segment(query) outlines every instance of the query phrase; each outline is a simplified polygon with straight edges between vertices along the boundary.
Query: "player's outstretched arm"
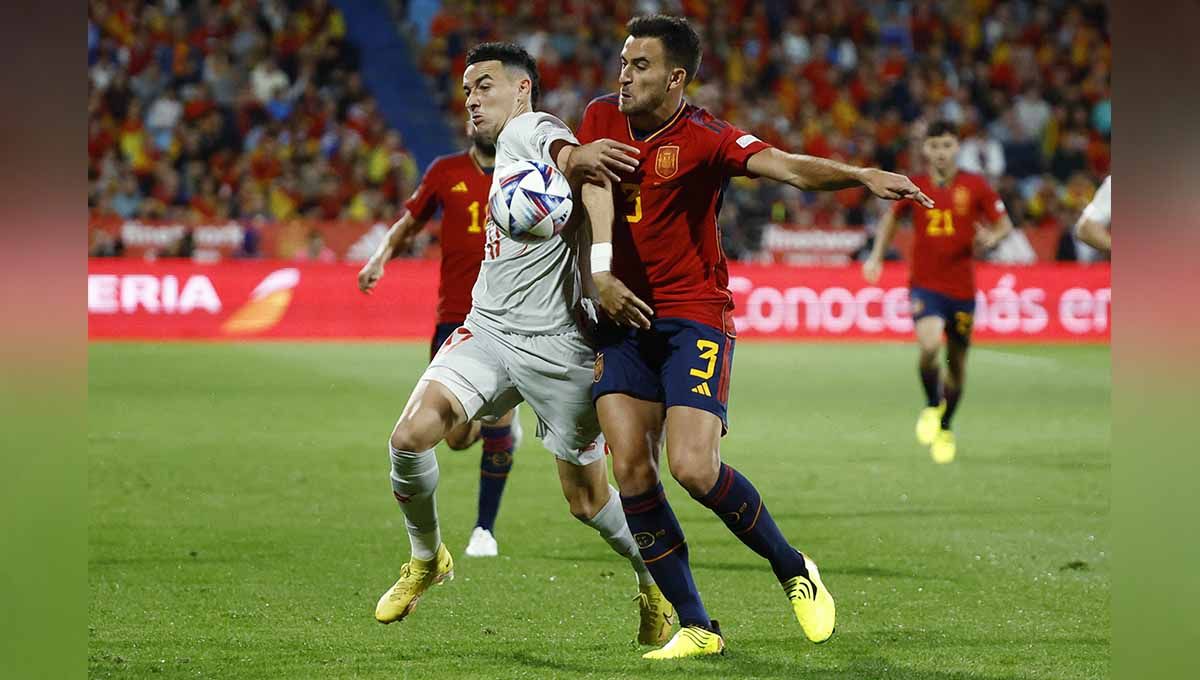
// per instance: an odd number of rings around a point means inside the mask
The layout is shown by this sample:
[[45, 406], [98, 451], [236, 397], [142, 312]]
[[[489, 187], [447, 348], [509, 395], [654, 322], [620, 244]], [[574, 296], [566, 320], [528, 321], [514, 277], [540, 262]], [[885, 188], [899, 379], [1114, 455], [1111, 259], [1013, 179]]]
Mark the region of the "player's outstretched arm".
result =
[[873, 284], [877, 282], [881, 273], [884, 256], [894, 237], [898, 223], [894, 214], [889, 209], [882, 217], [877, 227], [874, 244], [871, 253], [863, 265], [862, 272], [865, 280], [869, 283]]
[[358, 274], [358, 286], [361, 292], [369, 295], [384, 275], [384, 265], [400, 251], [401, 247], [407, 244], [424, 227], [425, 223], [414, 218], [411, 213], [406, 211], [404, 215], [390, 227], [384, 239], [379, 245]]
[[934, 207], [933, 201], [916, 187], [908, 177], [874, 168], [860, 168], [829, 159], [790, 153], [771, 147], [758, 152], [748, 159], [746, 169], [753, 174], [777, 180], [807, 191], [825, 191], [864, 186], [877, 196], [890, 200], [913, 199], [928, 209]]
[[585, 183], [581, 189], [582, 198], [592, 230], [592, 245], [590, 251], [590, 268], [592, 281], [596, 289], [601, 307], [610, 318], [619, 324], [646, 329], [650, 328], [649, 317], [653, 316], [653, 310], [628, 289], [610, 270], [613, 253], [612, 238], [612, 227], [615, 214], [612, 187], [609, 182], [605, 181], [601, 184]]

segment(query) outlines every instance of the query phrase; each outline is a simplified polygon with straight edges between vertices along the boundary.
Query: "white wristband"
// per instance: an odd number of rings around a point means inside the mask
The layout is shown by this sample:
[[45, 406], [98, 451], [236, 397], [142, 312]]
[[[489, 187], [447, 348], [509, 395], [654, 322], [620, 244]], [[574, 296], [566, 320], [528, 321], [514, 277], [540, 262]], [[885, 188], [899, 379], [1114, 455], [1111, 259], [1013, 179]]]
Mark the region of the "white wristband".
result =
[[591, 271], [593, 274], [603, 272], [607, 272], [611, 270], [611, 265], [613, 250], [611, 241], [610, 242], [596, 243], [591, 246], [590, 257]]

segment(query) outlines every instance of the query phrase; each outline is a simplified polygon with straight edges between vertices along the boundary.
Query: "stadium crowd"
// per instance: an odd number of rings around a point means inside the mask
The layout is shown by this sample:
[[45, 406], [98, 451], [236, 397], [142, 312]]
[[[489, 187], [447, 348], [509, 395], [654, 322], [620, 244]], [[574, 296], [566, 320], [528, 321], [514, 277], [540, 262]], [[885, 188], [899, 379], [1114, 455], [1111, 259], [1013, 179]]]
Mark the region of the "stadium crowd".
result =
[[[1061, 233], [1060, 260], [1076, 256], [1069, 227], [1110, 168], [1111, 54], [1105, 2], [1090, 0], [994, 0], [870, 2], [863, 0], [733, 0], [716, 4], [698, 0], [476, 0], [444, 3], [425, 34], [403, 24], [452, 130], [462, 131], [461, 74], [466, 51], [479, 40], [518, 40], [540, 61], [543, 108], [576, 125], [589, 99], [613, 90], [625, 20], [636, 14], [663, 11], [687, 15], [701, 33], [706, 54], [689, 94], [691, 100], [767, 140], [793, 150], [911, 173], [920, 171], [919, 140], [925, 124], [946, 117], [962, 126], [961, 166], [991, 178], [1018, 229]], [[326, 0], [90, 0], [88, 26], [88, 149], [90, 214], [140, 219], [278, 221], [299, 217], [391, 222], [398, 216], [420, 173], [397, 131], [388, 129], [362, 80], [341, 13]], [[860, 190], [807, 194], [775, 183], [735, 180], [721, 215], [729, 255], [748, 259], [760, 252], [763, 227], [772, 222], [797, 228], [872, 225], [885, 205]], [[391, 0], [400, 22], [408, 16], [406, 1]]]
[[93, 215], [184, 221], [285, 220], [295, 217], [391, 221], [416, 184], [418, 169], [397, 131], [387, 128], [357, 69], [357, 49], [347, 40], [343, 15], [326, 0], [158, 0], [92, 0], [89, 5], [88, 30], [89, 95], [88, 112], [89, 209]]
[[[521, 43], [538, 59], [542, 82], [542, 108], [576, 125], [589, 100], [614, 89], [624, 24], [632, 15], [662, 11], [685, 14], [699, 30], [705, 50], [700, 72], [689, 92], [690, 100], [773, 143], [806, 153], [911, 173], [921, 171], [918, 141], [926, 124], [937, 117], [959, 123], [962, 136], [961, 167], [987, 175], [1002, 197], [1017, 228], [1062, 233], [1059, 259], [1075, 258], [1069, 227], [1110, 168], [1111, 50], [1105, 2], [1068, 0], [965, 0], [961, 2], [834, 0], [751, 1], [657, 0], [484, 0], [470, 3], [446, 3], [433, 21], [420, 60], [450, 120], [462, 119], [462, 95], [458, 83], [467, 48], [482, 40], [511, 39]], [[751, 258], [759, 248], [762, 230], [767, 223], [785, 223], [797, 228], [871, 225], [885, 206], [862, 190], [807, 194], [773, 182], [735, 181], [721, 215], [728, 253]]]

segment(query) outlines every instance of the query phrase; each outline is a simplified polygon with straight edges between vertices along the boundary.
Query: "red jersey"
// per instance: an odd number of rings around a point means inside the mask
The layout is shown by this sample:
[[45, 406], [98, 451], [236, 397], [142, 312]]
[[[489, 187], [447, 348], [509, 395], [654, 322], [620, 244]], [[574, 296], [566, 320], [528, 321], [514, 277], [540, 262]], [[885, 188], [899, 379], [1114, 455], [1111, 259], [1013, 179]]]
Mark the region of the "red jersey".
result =
[[482, 170], [468, 151], [436, 158], [428, 168], [421, 183], [404, 205], [417, 221], [428, 221], [441, 207], [441, 259], [437, 323], [462, 323], [471, 308], [473, 286], [477, 278], [484, 253], [485, 228], [492, 169]]
[[981, 175], [958, 171], [947, 185], [939, 186], [926, 174], [913, 177], [911, 181], [935, 202], [935, 208], [927, 209], [912, 200], [899, 201], [890, 208], [897, 219], [909, 211], [913, 211], [914, 240], [909, 285], [931, 290], [955, 299], [973, 299], [975, 295], [973, 248], [976, 224], [981, 221], [993, 223], [1006, 213], [1002, 200]]
[[736, 332], [732, 322], [733, 298], [729, 290], [727, 261], [721, 247], [717, 216], [729, 177], [747, 175], [747, 160], [770, 145], [686, 102], [659, 129], [636, 135], [618, 108], [618, 95], [613, 94], [591, 101], [576, 134], [582, 144], [606, 137], [640, 149], [638, 169], [622, 176], [620, 184], [614, 187], [615, 217], [613, 229], [613, 274], [655, 310], [656, 318], [682, 318], [712, 326], [731, 336]]

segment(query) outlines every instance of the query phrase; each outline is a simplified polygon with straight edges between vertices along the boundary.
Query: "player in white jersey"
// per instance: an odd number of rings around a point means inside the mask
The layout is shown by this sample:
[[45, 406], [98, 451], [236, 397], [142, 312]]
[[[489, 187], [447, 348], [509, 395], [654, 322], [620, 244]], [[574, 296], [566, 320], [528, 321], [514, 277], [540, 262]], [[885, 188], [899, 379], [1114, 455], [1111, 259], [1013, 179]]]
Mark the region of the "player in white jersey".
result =
[[[430, 586], [453, 577], [453, 561], [440, 536], [435, 500], [438, 472], [434, 448], [452, 428], [470, 420], [497, 418], [524, 400], [538, 416], [538, 436], [556, 457], [561, 486], [573, 516], [597, 530], [615, 551], [629, 560], [639, 580], [639, 642], [657, 645], [669, 638], [673, 611], [647, 570], [626, 523], [617, 491], [608, 484], [604, 442], [590, 396], [595, 354], [581, 332], [578, 319], [583, 309], [577, 246], [586, 233], [577, 218], [559, 235], [540, 243], [519, 243], [504, 236], [489, 218], [485, 256], [472, 295], [472, 309], [463, 325], [450, 336], [419, 380], [392, 433], [389, 443], [393, 492], [404, 513], [412, 552], [397, 582], [379, 599], [375, 616], [382, 623], [402, 620]], [[463, 81], [467, 109], [479, 133], [496, 142], [496, 177], [502, 177], [506, 166], [526, 159], [555, 165], [579, 186], [585, 177], [607, 176], [606, 164], [616, 168], [632, 166], [632, 160], [608, 139], [581, 148], [571, 131], [556, 117], [532, 111], [539, 97], [536, 64], [521, 47], [505, 43], [486, 43], [469, 51]], [[579, 189], [589, 219], [613, 219], [611, 197]]]
[[1111, 176], [1108, 176], [1097, 190], [1088, 206], [1082, 212], [1074, 228], [1075, 235], [1085, 243], [1105, 253], [1111, 253], [1111, 236], [1110, 232], [1111, 214]]

